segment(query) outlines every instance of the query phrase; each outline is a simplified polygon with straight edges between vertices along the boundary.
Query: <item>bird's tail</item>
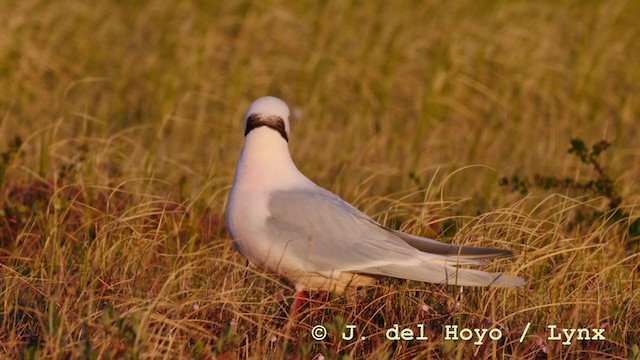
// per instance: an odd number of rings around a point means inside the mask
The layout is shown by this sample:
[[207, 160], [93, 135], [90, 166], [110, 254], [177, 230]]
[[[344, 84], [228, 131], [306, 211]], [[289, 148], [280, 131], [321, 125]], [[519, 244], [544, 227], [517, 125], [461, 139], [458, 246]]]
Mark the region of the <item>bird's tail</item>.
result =
[[441, 263], [430, 263], [422, 262], [417, 265], [407, 265], [395, 264], [366, 269], [363, 273], [387, 276], [412, 280], [433, 283], [463, 286], [498, 287], [510, 287], [526, 285], [526, 281], [520, 277], [498, 273], [493, 273], [471, 269], [465, 269]]

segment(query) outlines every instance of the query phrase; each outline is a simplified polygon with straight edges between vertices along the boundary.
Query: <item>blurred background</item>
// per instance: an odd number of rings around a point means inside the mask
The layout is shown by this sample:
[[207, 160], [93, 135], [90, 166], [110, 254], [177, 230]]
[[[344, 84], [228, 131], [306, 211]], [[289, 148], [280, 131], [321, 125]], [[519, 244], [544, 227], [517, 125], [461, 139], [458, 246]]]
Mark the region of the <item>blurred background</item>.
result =
[[195, 193], [213, 179], [228, 186], [242, 142], [243, 112], [254, 98], [268, 94], [282, 97], [293, 110], [291, 151], [301, 170], [322, 185], [349, 196], [365, 183], [368, 195], [385, 195], [416, 186], [407, 174], [414, 173], [423, 184], [469, 165], [485, 165], [495, 170], [477, 167], [448, 178], [447, 195], [489, 198], [501, 175], [547, 173], [574, 176], [578, 170], [566, 153], [572, 135], [588, 143], [607, 138], [616, 149], [606, 165], [613, 168], [625, 193], [633, 192], [640, 180], [639, 151], [636, 143], [639, 133], [640, 44], [637, 23], [640, 5], [635, 1], [583, 2], [458, 1], [454, 2], [314, 2], [242, 1], [220, 2], [167, 1], [95, 2], [68, 0], [54, 2], [25, 0], [1, 2], [0, 43], [0, 144], [5, 147], [17, 134], [24, 141], [23, 175], [50, 176], [56, 169], [70, 163], [84, 167], [80, 174], [93, 184], [110, 184], [132, 176], [160, 178], [174, 185], [183, 176]]

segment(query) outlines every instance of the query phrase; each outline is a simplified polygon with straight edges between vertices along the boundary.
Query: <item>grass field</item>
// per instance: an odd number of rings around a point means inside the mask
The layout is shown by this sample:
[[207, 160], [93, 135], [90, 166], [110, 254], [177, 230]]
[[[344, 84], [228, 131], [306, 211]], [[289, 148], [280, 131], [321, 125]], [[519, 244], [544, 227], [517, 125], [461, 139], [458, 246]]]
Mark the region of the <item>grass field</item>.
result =
[[[119, 2], [8, 0], [0, 5], [0, 358], [341, 358], [629, 358], [640, 359], [640, 192], [640, 26], [640, 1], [597, 1], [315, 2], [208, 2], [155, 0]], [[453, 243], [512, 249], [517, 256], [483, 267], [527, 278], [527, 287], [507, 289], [458, 288], [391, 279], [344, 295], [315, 293], [300, 315], [298, 329], [283, 330], [295, 290], [282, 279], [249, 265], [242, 255], [234, 251], [224, 225], [224, 208], [243, 140], [243, 114], [251, 100], [264, 95], [278, 95], [292, 107], [291, 154], [303, 173], [386, 225]], [[503, 339], [483, 342], [445, 340], [445, 324], [501, 330]], [[606, 340], [561, 342], [548, 339], [548, 324], [564, 328], [604, 328]], [[612, 180], [611, 189], [535, 185], [535, 174], [575, 183], [603, 180], [594, 163]], [[573, 137], [590, 145], [606, 139], [612, 146], [586, 164], [568, 151]], [[395, 324], [416, 330], [423, 325], [429, 341], [389, 341], [384, 333]], [[351, 323], [367, 340], [344, 341], [338, 336]], [[310, 329], [323, 324], [330, 334], [323, 342], [312, 339]], [[500, 179], [517, 175], [516, 186], [499, 186]], [[609, 209], [614, 194], [622, 200]], [[527, 177], [528, 191], [517, 185]], [[519, 342], [528, 322], [527, 337]]]

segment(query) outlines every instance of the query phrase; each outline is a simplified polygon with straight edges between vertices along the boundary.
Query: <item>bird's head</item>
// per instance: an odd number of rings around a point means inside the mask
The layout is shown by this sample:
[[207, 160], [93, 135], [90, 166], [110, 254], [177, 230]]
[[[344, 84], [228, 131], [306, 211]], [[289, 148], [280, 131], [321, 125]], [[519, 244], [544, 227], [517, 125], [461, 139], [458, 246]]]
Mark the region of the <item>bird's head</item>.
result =
[[290, 112], [286, 103], [277, 97], [266, 96], [257, 99], [250, 105], [245, 114], [245, 137], [254, 129], [265, 126], [277, 132], [288, 142], [290, 131], [289, 118]]

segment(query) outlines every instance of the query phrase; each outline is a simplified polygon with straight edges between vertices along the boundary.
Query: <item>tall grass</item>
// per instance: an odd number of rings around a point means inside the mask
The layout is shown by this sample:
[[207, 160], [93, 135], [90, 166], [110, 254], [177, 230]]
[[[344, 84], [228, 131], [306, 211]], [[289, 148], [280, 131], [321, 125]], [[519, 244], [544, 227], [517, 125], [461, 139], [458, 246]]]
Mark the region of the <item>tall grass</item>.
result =
[[[640, 173], [640, 65], [639, 3], [634, 1], [586, 2], [459, 1], [455, 2], [175, 2], [162, 0], [118, 2], [12, 0], [0, 2], [0, 144], [1, 160], [0, 357], [261, 358], [298, 357], [407, 358], [411, 357], [624, 358], [639, 356], [640, 291], [638, 287], [638, 255], [629, 226], [638, 216]], [[255, 268], [233, 249], [224, 226], [224, 206], [242, 140], [242, 116], [251, 99], [268, 94], [283, 97], [293, 110], [290, 150], [300, 169], [319, 184], [335, 192], [385, 224], [454, 243], [511, 248], [518, 255], [485, 268], [527, 277], [529, 286], [515, 289], [463, 289], [390, 279], [346, 295], [314, 294], [294, 330], [284, 330], [293, 289], [284, 280]], [[587, 221], [580, 214], [605, 209], [606, 199], [569, 192], [554, 193], [537, 189], [525, 197], [498, 186], [498, 179], [505, 175], [545, 173], [582, 180], [593, 172], [567, 154], [569, 138], [576, 136], [590, 143], [604, 138], [614, 144], [605, 157], [605, 168], [612, 176], [629, 218], [607, 222], [606, 215]], [[505, 338], [482, 345], [444, 340], [443, 324], [502, 329]], [[573, 341], [569, 347], [546, 339], [547, 326], [605, 328], [606, 341]], [[412, 328], [425, 323], [430, 341], [388, 341], [384, 334], [393, 324]], [[348, 324], [355, 324], [368, 339], [348, 342], [336, 336]], [[324, 341], [312, 340], [309, 329], [324, 323], [332, 335]], [[524, 343], [518, 341], [528, 321], [532, 324]]]

